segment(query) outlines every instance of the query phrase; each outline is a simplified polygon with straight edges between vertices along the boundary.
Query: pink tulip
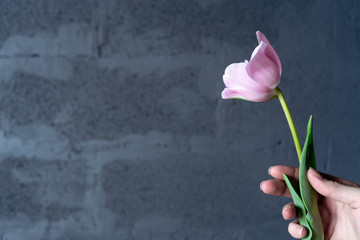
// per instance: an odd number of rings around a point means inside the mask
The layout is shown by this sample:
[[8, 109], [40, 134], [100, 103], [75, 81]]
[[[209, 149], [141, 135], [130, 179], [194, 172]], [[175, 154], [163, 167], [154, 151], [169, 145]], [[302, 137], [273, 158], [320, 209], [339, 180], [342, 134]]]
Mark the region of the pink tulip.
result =
[[230, 64], [225, 70], [223, 78], [226, 87], [221, 94], [223, 99], [238, 98], [255, 102], [264, 102], [269, 100], [278, 95], [276, 88], [279, 83], [282, 69], [280, 60], [277, 54], [270, 44], [265, 35], [258, 31], [256, 33], [259, 44], [254, 50], [249, 61], [245, 60], [244, 62]]

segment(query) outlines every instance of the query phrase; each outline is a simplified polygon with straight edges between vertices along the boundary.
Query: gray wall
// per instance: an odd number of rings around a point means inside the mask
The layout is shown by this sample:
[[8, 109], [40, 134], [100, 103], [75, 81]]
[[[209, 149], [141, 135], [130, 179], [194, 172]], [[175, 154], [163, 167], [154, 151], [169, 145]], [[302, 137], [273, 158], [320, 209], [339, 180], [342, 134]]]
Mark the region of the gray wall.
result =
[[286, 97], [303, 143], [308, 117], [314, 114], [314, 130], [318, 165], [320, 170], [360, 182], [359, 140], [360, 66], [360, 6], [358, 1], [291, 1], [169, 0], [106, 0], [79, 1], [61, 0], [1, 0], [0, 8], [0, 238], [10, 240], [120, 239], [139, 240], [152, 239], [186, 240], [226, 240], [289, 239], [286, 222], [281, 219], [281, 208], [288, 200], [266, 196], [259, 189], [259, 183], [267, 177], [267, 167], [276, 164], [297, 165], [296, 154], [284, 115], [277, 100], [261, 103], [220, 99], [223, 71], [228, 64], [248, 59], [257, 43], [254, 31], [260, 30], [266, 34], [281, 58], [283, 65], [283, 76], [280, 86]]

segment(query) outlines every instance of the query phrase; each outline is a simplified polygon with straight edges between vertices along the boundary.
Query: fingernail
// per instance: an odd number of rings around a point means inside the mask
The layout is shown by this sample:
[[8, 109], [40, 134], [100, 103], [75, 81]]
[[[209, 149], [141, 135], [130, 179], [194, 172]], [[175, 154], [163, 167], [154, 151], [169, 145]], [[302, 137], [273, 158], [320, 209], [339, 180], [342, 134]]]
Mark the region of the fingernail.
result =
[[260, 188], [262, 191], [262, 184], [266, 181], [262, 181], [260, 184]]
[[283, 208], [282, 213], [283, 215], [284, 213], [284, 212], [291, 206], [287, 205]]
[[300, 234], [299, 232], [300, 235], [298, 236], [302, 237], [302, 232], [303, 234], [304, 227], [301, 227], [300, 230]]
[[309, 170], [309, 172], [315, 176], [316, 178], [321, 179], [322, 179], [321, 175], [315, 170], [314, 169], [310, 167]]
[[270, 176], [271, 174], [271, 170], [273, 167], [272, 165], [270, 168], [269, 166], [268, 173]]

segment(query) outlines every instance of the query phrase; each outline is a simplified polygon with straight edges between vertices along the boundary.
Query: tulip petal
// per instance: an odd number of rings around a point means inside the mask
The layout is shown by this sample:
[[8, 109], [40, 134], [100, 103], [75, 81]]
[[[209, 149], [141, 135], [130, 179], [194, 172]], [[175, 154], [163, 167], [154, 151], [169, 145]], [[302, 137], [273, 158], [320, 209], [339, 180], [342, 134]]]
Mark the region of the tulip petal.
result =
[[282, 72], [282, 68], [280, 60], [276, 52], [273, 48], [268, 40], [264, 34], [259, 31], [256, 32], [257, 39], [259, 44], [262, 42], [266, 43], [268, 47], [268, 52], [266, 53], [270, 59], [272, 59], [276, 64], [279, 70], [280, 76]]
[[226, 86], [226, 87], [230, 88], [239, 89], [245, 89], [253, 91], [264, 92], [266, 92], [270, 90], [269, 88], [261, 84], [254, 80], [248, 75], [247, 68], [248, 62], [246, 61], [244, 62], [238, 63], [234, 63], [228, 66], [225, 70], [225, 72], [223, 76], [223, 80]]
[[268, 45], [262, 41], [254, 51], [252, 57], [246, 68], [249, 76], [257, 82], [272, 89], [278, 85], [280, 81], [280, 74], [279, 69], [275, 62], [267, 56], [266, 52], [268, 51]]
[[238, 98], [255, 102], [265, 102], [278, 95], [276, 88], [280, 81], [281, 71], [281, 63], [275, 51], [262, 33], [258, 31], [257, 36], [259, 44], [253, 51], [250, 61], [232, 64], [227, 67], [223, 76], [223, 80], [226, 86], [222, 93], [222, 98], [226, 99], [233, 98]]
[[225, 88], [222, 93], [222, 98], [225, 99], [239, 98], [242, 99], [255, 102], [265, 102], [273, 98], [277, 94], [275, 90], [269, 90], [268, 92], [262, 93], [249, 91], [242, 89], [233, 89]]

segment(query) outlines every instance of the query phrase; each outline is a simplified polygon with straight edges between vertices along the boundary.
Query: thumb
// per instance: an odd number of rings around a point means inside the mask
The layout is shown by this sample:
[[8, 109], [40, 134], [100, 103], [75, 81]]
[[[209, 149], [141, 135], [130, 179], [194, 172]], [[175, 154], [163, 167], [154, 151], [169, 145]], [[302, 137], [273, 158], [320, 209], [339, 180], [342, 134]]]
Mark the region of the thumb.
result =
[[322, 177], [318, 172], [311, 168], [310, 168], [307, 174], [310, 183], [317, 192], [324, 196], [339, 202], [350, 205], [355, 208], [360, 208], [360, 188], [356, 187], [348, 186], [335, 181], [330, 180]]

